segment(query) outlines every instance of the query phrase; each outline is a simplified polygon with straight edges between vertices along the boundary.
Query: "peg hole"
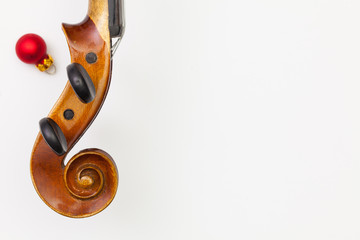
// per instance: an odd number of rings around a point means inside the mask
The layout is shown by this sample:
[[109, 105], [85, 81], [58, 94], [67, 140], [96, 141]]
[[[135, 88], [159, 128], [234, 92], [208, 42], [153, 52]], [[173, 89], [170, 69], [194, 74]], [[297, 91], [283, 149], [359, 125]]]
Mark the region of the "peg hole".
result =
[[65, 119], [68, 120], [72, 120], [74, 117], [74, 111], [70, 109], [68, 109], [64, 111], [64, 115], [63, 113]]

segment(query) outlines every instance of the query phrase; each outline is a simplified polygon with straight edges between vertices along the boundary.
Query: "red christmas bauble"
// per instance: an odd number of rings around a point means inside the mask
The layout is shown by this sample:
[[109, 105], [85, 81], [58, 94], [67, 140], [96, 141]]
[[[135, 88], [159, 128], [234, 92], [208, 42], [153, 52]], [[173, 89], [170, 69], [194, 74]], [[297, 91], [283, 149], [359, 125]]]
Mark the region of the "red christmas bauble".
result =
[[45, 41], [39, 36], [35, 34], [26, 34], [19, 39], [16, 45], [16, 53], [20, 60], [26, 63], [31, 64], [37, 64], [41, 62], [44, 58], [47, 58], [47, 49]]

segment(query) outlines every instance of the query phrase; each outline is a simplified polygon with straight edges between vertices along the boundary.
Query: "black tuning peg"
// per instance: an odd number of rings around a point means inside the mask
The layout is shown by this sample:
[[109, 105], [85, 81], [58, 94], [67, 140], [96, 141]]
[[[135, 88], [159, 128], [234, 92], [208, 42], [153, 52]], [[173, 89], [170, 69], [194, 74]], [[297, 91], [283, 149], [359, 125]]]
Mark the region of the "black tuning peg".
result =
[[67, 72], [69, 80], [69, 81], [73, 89], [80, 100], [85, 103], [89, 103], [95, 98], [96, 92], [95, 87], [92, 81], [92, 80], [86, 70], [81, 64], [77, 63], [71, 63], [67, 68]]
[[61, 129], [56, 122], [49, 118], [43, 118], [39, 123], [41, 133], [44, 139], [49, 146], [56, 154], [60, 156], [66, 153], [67, 151], [67, 142], [65, 137]]

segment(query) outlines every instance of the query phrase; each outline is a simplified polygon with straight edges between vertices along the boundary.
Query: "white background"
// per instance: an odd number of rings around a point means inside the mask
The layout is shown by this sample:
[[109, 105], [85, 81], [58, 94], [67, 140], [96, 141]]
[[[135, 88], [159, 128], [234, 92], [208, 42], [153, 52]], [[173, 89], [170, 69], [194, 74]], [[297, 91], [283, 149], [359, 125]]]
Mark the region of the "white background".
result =
[[[0, 90], [0, 184], [0, 239], [55, 240], [59, 239], [194, 240], [270, 240], [334, 240], [360, 240], [360, 10], [360, 2], [356, 0], [247, 0], [126, 0], [127, 31], [114, 60], [113, 80], [107, 100], [97, 119], [72, 152], [71, 157], [83, 148], [94, 147], [104, 149], [113, 156], [119, 169], [120, 184], [116, 198], [104, 212], [89, 219], [70, 219], [57, 214], [42, 202], [32, 186], [29, 169], [30, 154], [38, 131], [38, 121], [47, 114], [60, 95], [67, 81], [65, 68], [71, 62], [65, 38], [61, 30], [61, 22], [76, 23], [82, 20], [87, 10], [87, 0], [21, 0], [2, 3], [0, 18], [1, 35], [0, 54], [1, 85]], [[41, 73], [33, 66], [23, 64], [16, 57], [14, 48], [18, 37], [29, 32], [37, 33], [46, 40], [49, 52], [56, 61], [58, 72], [54, 77]]]

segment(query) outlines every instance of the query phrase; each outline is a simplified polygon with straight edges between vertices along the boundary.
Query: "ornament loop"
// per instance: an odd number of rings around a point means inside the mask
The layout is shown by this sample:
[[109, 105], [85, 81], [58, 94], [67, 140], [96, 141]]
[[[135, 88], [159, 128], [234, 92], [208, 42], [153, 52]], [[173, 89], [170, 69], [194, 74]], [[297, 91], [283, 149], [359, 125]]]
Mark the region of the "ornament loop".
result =
[[46, 70], [45, 69], [45, 73], [49, 74], [50, 75], [54, 75], [56, 72], [56, 67], [54, 64], [52, 65]]

